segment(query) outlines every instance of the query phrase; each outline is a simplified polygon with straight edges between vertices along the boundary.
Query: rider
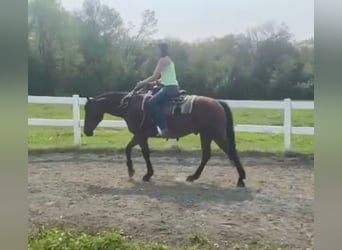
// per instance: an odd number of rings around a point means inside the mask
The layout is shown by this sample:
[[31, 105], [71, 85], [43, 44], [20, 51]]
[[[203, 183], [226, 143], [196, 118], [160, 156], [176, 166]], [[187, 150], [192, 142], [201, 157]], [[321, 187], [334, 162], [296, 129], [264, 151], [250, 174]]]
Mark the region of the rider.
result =
[[149, 104], [154, 120], [155, 125], [159, 127], [159, 136], [166, 137], [170, 134], [166, 124], [166, 121], [162, 111], [162, 105], [170, 98], [176, 96], [179, 92], [179, 87], [178, 82], [176, 78], [176, 74], [175, 67], [173, 62], [169, 56], [168, 49], [168, 44], [164, 43], [159, 44], [160, 53], [160, 57], [152, 76], [149, 77], [142, 81], [138, 82], [137, 88], [141, 88], [149, 84], [155, 84], [152, 82], [159, 79], [162, 86], [162, 88], [150, 99]]

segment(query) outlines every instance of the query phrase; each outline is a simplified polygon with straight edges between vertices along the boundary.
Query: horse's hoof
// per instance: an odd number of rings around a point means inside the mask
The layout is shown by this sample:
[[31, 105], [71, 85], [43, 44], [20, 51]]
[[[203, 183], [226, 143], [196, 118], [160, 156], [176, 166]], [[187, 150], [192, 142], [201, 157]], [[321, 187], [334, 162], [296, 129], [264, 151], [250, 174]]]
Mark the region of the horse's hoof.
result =
[[197, 178], [193, 175], [191, 175], [187, 177], [186, 181], [191, 182], [195, 181]]
[[135, 172], [134, 169], [129, 169], [128, 172], [128, 174], [130, 178], [134, 176]]
[[237, 184], [237, 188], [238, 187], [244, 188], [245, 186], [245, 184], [243, 180], [239, 180]]
[[143, 181], [146, 182], [150, 181], [151, 176], [150, 175], [146, 175], [143, 177]]
[[132, 176], [136, 173], [135, 172], [133, 168], [133, 164], [131, 160], [127, 160], [126, 164], [127, 164], [128, 169], [128, 173], [129, 177], [134, 177]]

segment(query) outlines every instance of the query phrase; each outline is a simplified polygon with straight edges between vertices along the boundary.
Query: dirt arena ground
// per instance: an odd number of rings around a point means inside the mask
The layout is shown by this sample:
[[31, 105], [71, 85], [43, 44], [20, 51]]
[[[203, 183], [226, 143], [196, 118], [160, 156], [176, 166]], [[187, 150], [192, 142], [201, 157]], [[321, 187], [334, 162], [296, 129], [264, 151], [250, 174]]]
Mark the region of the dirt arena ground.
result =
[[277, 244], [287, 244], [293, 249], [312, 249], [313, 241], [313, 203], [314, 199], [313, 182], [313, 162], [297, 158], [259, 157], [242, 157], [242, 162], [247, 172], [246, 189], [236, 188], [237, 173], [225, 156], [213, 156], [198, 181], [194, 183], [186, 183], [185, 178], [194, 172], [200, 160], [200, 156], [171, 155], [167, 156], [156, 155], [152, 153], [151, 157], [155, 172], [150, 183], [145, 183], [141, 180], [146, 170], [144, 162], [139, 153], [135, 152], [133, 160], [136, 173], [132, 179], [128, 178], [124, 155], [56, 153], [30, 155], [28, 167], [29, 212], [29, 223], [31, 227], [43, 225], [63, 225], [96, 230], [119, 228], [129, 235], [136, 239], [156, 241], [176, 246], [185, 242], [194, 234], [204, 234], [221, 249], [227, 249], [232, 242], [247, 243], [262, 241]]

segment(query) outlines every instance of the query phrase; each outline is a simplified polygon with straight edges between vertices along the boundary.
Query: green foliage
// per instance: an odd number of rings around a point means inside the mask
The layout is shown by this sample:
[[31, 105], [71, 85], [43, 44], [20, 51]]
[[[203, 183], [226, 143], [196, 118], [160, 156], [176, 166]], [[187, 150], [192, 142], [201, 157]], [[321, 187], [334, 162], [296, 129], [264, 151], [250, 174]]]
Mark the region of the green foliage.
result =
[[[29, 61], [28, 87], [30, 95], [70, 95], [76, 93], [82, 95], [94, 95], [111, 90], [131, 90], [136, 82], [152, 74], [158, 58], [157, 41], [153, 39], [157, 24], [157, 13], [151, 10], [145, 10], [142, 14], [141, 26], [135, 27], [127, 25], [116, 10], [96, 0], [85, 0], [80, 11], [72, 13], [68, 12], [55, 0], [31, 0], [29, 4], [28, 15]], [[303, 99], [314, 99], [314, 74], [313, 39], [293, 43], [289, 30], [286, 25], [269, 22], [243, 34], [231, 35], [216, 39], [209, 39], [196, 43], [188, 43], [172, 39], [166, 39], [170, 46], [170, 53], [176, 64], [177, 74], [181, 87], [191, 93], [228, 99], [280, 99], [284, 98]]]
[[191, 244], [193, 248], [208, 249], [215, 249], [212, 246], [211, 242], [209, 240], [205, 235], [196, 233], [198, 234], [195, 234], [190, 237], [190, 244]]
[[[164, 250], [175, 249], [173, 248], [162, 244], [154, 243], [148, 243], [129, 240], [119, 231], [111, 230], [113, 231], [105, 231], [97, 233], [89, 233], [77, 230], [65, 229], [48, 229], [40, 228], [40, 229], [30, 233], [28, 237], [28, 250], [96, 250], [110, 250], [114, 249], [127, 250]], [[190, 237], [190, 242], [181, 246], [177, 246], [176, 249], [185, 250], [210, 250], [217, 249], [217, 245], [211, 243], [205, 235], [196, 234]], [[244, 244], [246, 245], [234, 245], [228, 249], [241, 250], [285, 250], [286, 248], [275, 247], [267, 244], [254, 244], [250, 245]]]
[[104, 250], [116, 249], [127, 250], [166, 250], [170, 248], [160, 244], [149, 243], [132, 242], [126, 239], [120, 232], [114, 231], [103, 232], [95, 234], [90, 234], [83, 232], [72, 230], [47, 229], [43, 229], [29, 235], [28, 246], [28, 250], [40, 250], [44, 249], [57, 250], [95, 250], [93, 249]]

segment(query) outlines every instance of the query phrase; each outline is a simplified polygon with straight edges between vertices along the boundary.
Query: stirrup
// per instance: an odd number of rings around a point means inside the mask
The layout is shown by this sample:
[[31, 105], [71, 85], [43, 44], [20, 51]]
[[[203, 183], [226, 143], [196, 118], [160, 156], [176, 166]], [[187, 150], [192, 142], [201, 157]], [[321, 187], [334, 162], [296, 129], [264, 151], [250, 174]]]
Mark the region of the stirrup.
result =
[[162, 138], [168, 139], [172, 139], [179, 138], [179, 136], [173, 135], [171, 131], [169, 129], [165, 130], [168, 132], [164, 133], [158, 128], [160, 127], [157, 127], [158, 132], [157, 137]]

